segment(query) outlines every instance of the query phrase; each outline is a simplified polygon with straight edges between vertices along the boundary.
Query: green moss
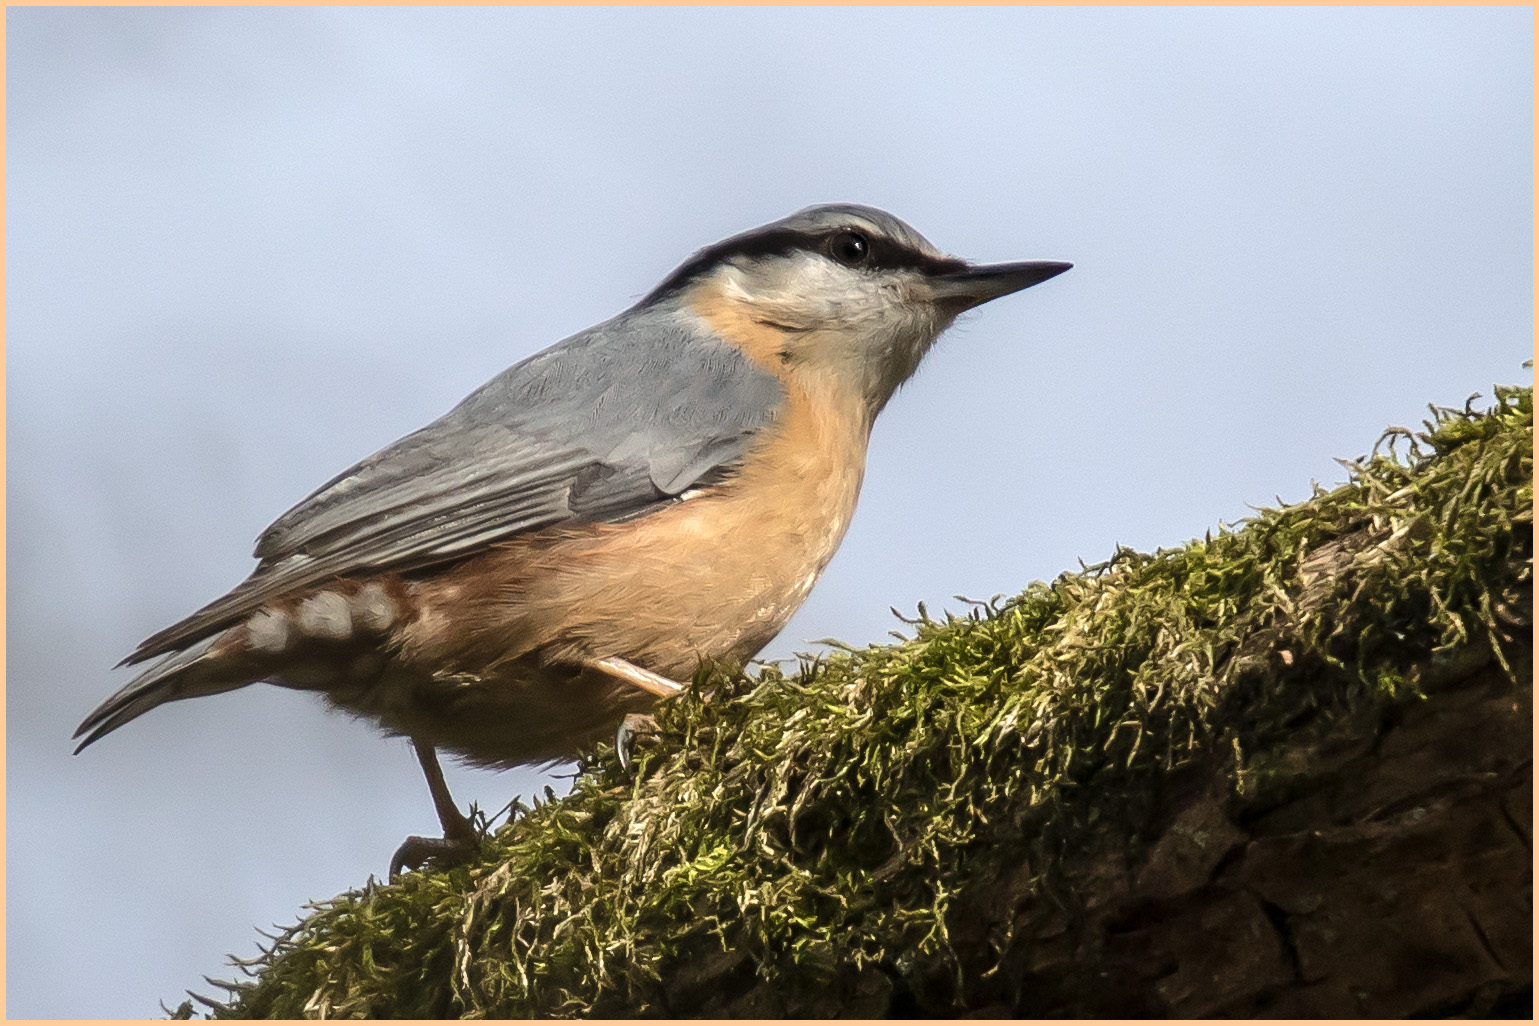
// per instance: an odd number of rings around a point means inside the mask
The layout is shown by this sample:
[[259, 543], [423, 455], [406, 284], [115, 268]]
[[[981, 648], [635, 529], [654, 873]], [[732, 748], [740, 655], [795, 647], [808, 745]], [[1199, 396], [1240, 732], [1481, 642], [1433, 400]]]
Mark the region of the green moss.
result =
[[756, 677], [702, 672], [690, 693], [658, 709], [659, 733], [639, 746], [635, 771], [623, 773], [607, 750], [587, 761], [571, 795], [520, 808], [468, 868], [411, 874], [399, 886], [371, 886], [320, 904], [255, 962], [221, 1015], [281, 1017], [665, 1014], [704, 958], [736, 958], [787, 996], [787, 1009], [866, 965], [877, 965], [915, 994], [965, 986], [951, 952], [964, 892], [976, 881], [997, 879], [1006, 856], [1024, 894], [1052, 901], [1062, 866], [1096, 834], [1119, 830], [1132, 849], [1162, 778], [1191, 759], [1223, 757], [1241, 790], [1282, 789], [1312, 768], [1276, 754], [1290, 731], [1408, 700], [1469, 661], [1504, 660], [1504, 647], [1525, 628], [1532, 536], [1532, 390], [1499, 388], [1491, 411], [1435, 409], [1425, 433], [1388, 432], [1371, 455], [1349, 464], [1350, 483], [1179, 547], [1146, 555], [1122, 548], [1108, 560], [960, 616], [910, 621], [915, 636], [898, 644], [841, 652], [788, 676], [769, 668]]

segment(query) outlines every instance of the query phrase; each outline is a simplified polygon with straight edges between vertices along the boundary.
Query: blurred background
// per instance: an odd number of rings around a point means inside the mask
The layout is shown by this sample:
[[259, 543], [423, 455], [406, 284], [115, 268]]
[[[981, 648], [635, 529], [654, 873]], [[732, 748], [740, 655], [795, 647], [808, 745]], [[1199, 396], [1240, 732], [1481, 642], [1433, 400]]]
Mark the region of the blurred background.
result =
[[[920, 600], [939, 613], [1108, 556], [1119, 542], [1148, 551], [1343, 479], [1333, 458], [1364, 454], [1387, 424], [1417, 426], [1429, 401], [1453, 406], [1496, 383], [1523, 383], [1532, 338], [1531, 15], [1529, 8], [1305, 9], [12, 9], [8, 13], [7, 960], [9, 1017], [148, 1017], [256, 950], [256, 932], [383, 871], [402, 837], [438, 827], [411, 749], [300, 695], [264, 686], [160, 709], [74, 758], [69, 733], [128, 673], [110, 668], [140, 640], [243, 579], [255, 536], [270, 520], [352, 462], [430, 420], [500, 369], [631, 304], [697, 247], [819, 201], [859, 201], [892, 210], [945, 249], [976, 260], [1065, 259], [1076, 269], [1046, 285], [981, 308], [950, 333], [877, 425], [861, 507], [842, 549], [802, 611], [763, 655], [785, 659], [820, 638], [880, 642]], [[569, 780], [554, 773], [449, 770], [455, 796], [490, 811]]]

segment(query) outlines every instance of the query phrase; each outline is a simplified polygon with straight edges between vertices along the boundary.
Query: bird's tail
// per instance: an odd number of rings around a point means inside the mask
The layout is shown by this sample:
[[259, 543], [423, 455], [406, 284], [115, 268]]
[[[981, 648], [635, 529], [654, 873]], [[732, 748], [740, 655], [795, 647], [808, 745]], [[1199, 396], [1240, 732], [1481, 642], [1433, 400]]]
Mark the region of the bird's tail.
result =
[[72, 736], [81, 740], [75, 750], [77, 754], [95, 741], [148, 711], [166, 702], [230, 691], [252, 682], [247, 675], [232, 676], [228, 664], [213, 650], [224, 635], [216, 634], [173, 652], [146, 669], [89, 714]]

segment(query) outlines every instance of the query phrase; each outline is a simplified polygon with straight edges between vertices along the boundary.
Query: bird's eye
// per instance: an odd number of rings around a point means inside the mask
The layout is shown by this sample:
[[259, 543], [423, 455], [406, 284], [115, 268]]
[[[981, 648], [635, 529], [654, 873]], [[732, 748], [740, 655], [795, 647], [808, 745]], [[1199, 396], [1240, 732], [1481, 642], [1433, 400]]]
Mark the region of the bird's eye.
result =
[[829, 245], [830, 256], [848, 266], [854, 267], [865, 263], [870, 253], [870, 246], [866, 236], [852, 231], [843, 231], [832, 236]]

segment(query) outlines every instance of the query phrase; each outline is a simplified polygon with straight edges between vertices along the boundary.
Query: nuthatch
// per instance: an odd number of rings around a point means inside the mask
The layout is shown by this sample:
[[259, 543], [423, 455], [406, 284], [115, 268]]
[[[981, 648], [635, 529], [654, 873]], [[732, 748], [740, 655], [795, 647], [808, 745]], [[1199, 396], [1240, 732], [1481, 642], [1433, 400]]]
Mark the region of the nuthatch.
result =
[[435, 751], [445, 747], [471, 763], [499, 767], [564, 760], [669, 694], [704, 661], [742, 664], [773, 638], [804, 600], [845, 534], [856, 504], [873, 420], [947, 326], [963, 311], [1059, 275], [1071, 264], [1041, 261], [978, 266], [941, 253], [907, 224], [876, 208], [839, 204], [813, 207], [704, 248], [628, 310], [508, 368], [442, 417], [348, 469], [279, 518], [258, 538], [255, 571], [232, 591], [143, 642], [123, 663], [162, 657], [92, 712], [75, 732], [82, 748], [163, 702], [228, 691], [260, 681], [322, 693], [331, 704], [413, 740], [446, 836], [407, 839], [390, 872], [472, 844], [474, 832], [447, 792]]

